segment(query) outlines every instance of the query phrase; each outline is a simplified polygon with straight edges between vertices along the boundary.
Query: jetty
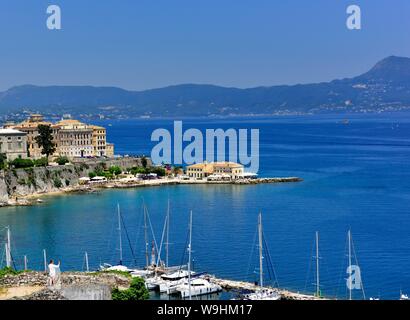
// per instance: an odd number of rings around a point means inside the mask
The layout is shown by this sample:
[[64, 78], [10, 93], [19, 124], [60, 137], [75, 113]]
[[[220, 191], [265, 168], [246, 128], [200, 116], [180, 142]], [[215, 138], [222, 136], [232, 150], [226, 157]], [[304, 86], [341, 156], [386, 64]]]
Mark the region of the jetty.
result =
[[[234, 290], [241, 291], [247, 290], [252, 291], [257, 291], [260, 287], [255, 284], [249, 282], [230, 280], [223, 279], [217, 278], [213, 276], [208, 276], [207, 279], [211, 282], [220, 286], [226, 291], [230, 291]], [[266, 288], [272, 290], [280, 294], [283, 300], [326, 300], [326, 299], [312, 295], [303, 294], [299, 293], [292, 292], [284, 289], [272, 288]]]

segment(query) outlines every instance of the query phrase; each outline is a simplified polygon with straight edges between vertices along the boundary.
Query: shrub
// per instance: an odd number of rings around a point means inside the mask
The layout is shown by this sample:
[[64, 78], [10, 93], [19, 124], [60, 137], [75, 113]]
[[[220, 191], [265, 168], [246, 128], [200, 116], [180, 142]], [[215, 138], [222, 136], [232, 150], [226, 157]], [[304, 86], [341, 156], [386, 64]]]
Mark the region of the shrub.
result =
[[30, 168], [34, 166], [34, 164], [32, 160], [28, 159], [25, 159], [17, 158], [9, 163], [15, 168]]
[[55, 178], [53, 179], [54, 185], [56, 188], [61, 188], [62, 186], [62, 184], [61, 179], [57, 178]]
[[34, 166], [39, 167], [44, 167], [48, 165], [48, 159], [46, 157], [42, 157], [44, 158], [34, 160], [33, 163]]
[[122, 169], [118, 166], [112, 166], [109, 168], [109, 172], [114, 175], [118, 175], [122, 173]]
[[65, 164], [70, 162], [68, 158], [65, 156], [60, 156], [54, 161], [60, 165], [65, 165]]
[[97, 176], [95, 172], [93, 171], [88, 174], [89, 178], [91, 178], [91, 179]]
[[112, 300], [132, 301], [137, 300], [145, 300], [149, 299], [149, 293], [142, 278], [137, 277], [132, 279], [131, 284], [129, 289], [125, 290], [114, 289], [112, 292]]

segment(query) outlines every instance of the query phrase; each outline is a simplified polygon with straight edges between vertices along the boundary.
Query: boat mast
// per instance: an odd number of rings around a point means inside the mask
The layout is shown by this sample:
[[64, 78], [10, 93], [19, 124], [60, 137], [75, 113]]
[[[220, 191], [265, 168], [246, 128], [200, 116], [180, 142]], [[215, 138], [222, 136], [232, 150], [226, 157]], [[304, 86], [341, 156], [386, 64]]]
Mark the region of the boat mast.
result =
[[165, 266], [168, 267], [169, 265], [169, 224], [170, 206], [170, 202], [168, 198], [168, 201], [167, 217], [166, 222], [167, 220], [166, 228], [166, 259]]
[[7, 242], [5, 246], [6, 260], [6, 266], [9, 268], [11, 268], [12, 264], [11, 251], [11, 237], [10, 228], [8, 227], [6, 227], [7, 231]]
[[119, 241], [119, 249], [120, 259], [119, 264], [122, 265], [123, 259], [122, 242], [122, 236], [121, 223], [121, 219], [120, 206], [121, 205], [117, 204], [118, 222]]
[[[349, 228], [348, 233], [348, 254], [349, 266], [349, 270], [351, 270], [352, 263], [351, 254], [351, 231]], [[349, 300], [352, 300], [352, 280], [350, 276], [349, 279]]]
[[89, 265], [88, 254], [89, 253], [85, 252], [85, 257], [86, 271], [89, 272]]
[[262, 240], [263, 242], [262, 235], [262, 215], [263, 214], [259, 213], [258, 220], [258, 225], [259, 243], [259, 260], [260, 278], [260, 287], [263, 288], [263, 247]]
[[189, 299], [192, 300], [191, 291], [191, 263], [192, 245], [192, 209], [190, 212], [189, 232], [189, 236], [188, 255], [188, 277], [189, 295]]
[[149, 245], [148, 242], [147, 225], [147, 217], [146, 208], [144, 204], [144, 229], [145, 247], [146, 264], [146, 268], [150, 267], [149, 266], [149, 254], [148, 249]]
[[317, 297], [320, 297], [320, 285], [319, 268], [319, 232], [316, 232], [316, 283], [317, 291], [316, 293]]

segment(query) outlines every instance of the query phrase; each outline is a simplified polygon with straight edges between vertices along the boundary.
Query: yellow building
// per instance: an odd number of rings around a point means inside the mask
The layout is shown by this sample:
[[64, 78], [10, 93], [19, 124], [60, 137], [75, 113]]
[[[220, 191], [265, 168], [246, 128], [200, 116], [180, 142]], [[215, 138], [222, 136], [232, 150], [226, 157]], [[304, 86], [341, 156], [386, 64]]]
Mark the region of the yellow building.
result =
[[106, 143], [106, 156], [111, 158], [114, 157], [114, 144], [112, 143]]
[[244, 173], [244, 167], [243, 165], [231, 162], [218, 162], [206, 163], [196, 164], [187, 167], [187, 175], [190, 177], [200, 179], [206, 178], [211, 175], [218, 176], [218, 175], [222, 177], [227, 176], [232, 179], [237, 179], [242, 177]]
[[41, 153], [41, 149], [35, 140], [39, 133], [38, 128], [39, 125], [52, 125], [52, 123], [44, 121], [42, 115], [37, 114], [33, 114], [26, 120], [18, 124], [8, 124], [7, 127], [15, 129], [26, 133], [27, 137], [27, 147], [30, 158], [37, 159], [44, 157], [45, 156]]
[[62, 120], [54, 125], [52, 126], [56, 133], [57, 137], [56, 141], [57, 143], [57, 153], [61, 156], [65, 156], [69, 158], [82, 157], [90, 157], [94, 156], [94, 149], [92, 141], [93, 137], [93, 129], [89, 126], [77, 120], [66, 119], [68, 120]]
[[105, 156], [107, 155], [106, 148], [106, 130], [104, 127], [92, 125], [89, 127], [93, 129], [92, 138], [92, 143], [94, 150], [94, 156], [99, 157]]

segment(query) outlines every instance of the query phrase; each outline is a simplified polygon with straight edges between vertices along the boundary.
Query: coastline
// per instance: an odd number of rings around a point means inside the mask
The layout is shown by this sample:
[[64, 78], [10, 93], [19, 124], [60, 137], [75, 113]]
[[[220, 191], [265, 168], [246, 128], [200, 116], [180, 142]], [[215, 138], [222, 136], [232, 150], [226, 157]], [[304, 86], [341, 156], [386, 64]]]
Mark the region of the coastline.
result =
[[106, 189], [129, 189], [147, 187], [156, 187], [172, 185], [235, 185], [239, 186], [248, 185], [271, 184], [284, 183], [291, 183], [302, 182], [303, 179], [296, 177], [274, 177], [270, 178], [259, 178], [250, 180], [222, 181], [192, 180], [184, 180], [176, 178], [169, 178], [152, 180], [132, 181], [114, 180], [110, 181], [62, 188], [58, 190], [43, 192], [38, 192], [27, 195], [14, 195], [13, 199], [9, 200], [7, 204], [4, 204], [0, 207], [27, 206], [31, 206], [43, 203], [43, 199], [42, 198], [51, 196], [66, 195], [77, 193], [91, 193]]

